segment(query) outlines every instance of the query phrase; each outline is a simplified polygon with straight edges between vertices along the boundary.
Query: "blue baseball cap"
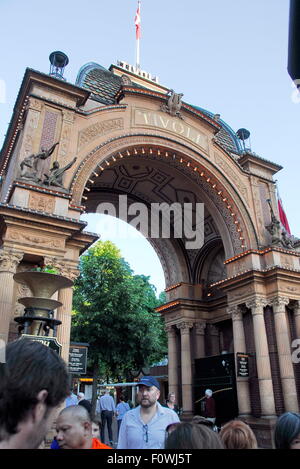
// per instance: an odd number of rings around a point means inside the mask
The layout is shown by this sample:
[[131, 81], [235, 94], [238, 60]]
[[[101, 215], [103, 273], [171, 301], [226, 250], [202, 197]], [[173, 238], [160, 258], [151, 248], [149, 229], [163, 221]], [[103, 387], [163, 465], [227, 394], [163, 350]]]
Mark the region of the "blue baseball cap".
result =
[[140, 381], [136, 384], [139, 385], [143, 385], [149, 387], [154, 386], [160, 389], [160, 385], [158, 381], [157, 381], [155, 377], [151, 376], [145, 376], [140, 379]]

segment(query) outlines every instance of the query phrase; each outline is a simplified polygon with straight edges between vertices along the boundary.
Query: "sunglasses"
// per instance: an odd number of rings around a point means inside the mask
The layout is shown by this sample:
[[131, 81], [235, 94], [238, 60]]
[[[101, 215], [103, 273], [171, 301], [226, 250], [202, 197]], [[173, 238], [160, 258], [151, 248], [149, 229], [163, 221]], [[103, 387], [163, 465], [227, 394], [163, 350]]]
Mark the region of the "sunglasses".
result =
[[148, 443], [148, 425], [146, 424], [144, 425], [143, 426], [143, 438], [146, 443]]

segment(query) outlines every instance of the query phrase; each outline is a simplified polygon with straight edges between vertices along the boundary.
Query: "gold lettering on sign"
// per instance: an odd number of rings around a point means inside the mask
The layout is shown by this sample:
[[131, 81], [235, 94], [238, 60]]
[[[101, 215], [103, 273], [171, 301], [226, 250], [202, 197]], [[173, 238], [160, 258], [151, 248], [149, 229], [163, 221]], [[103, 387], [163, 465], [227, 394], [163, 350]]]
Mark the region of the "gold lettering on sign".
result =
[[203, 133], [196, 128], [179, 121], [177, 118], [167, 117], [157, 112], [136, 108], [134, 108], [132, 116], [132, 126], [142, 126], [155, 127], [177, 135], [191, 142], [192, 142], [206, 151], [208, 151], [208, 137]]
[[117, 118], [115, 119], [111, 119], [95, 123], [84, 129], [79, 132], [78, 139], [78, 152], [85, 145], [94, 139], [113, 131], [123, 129], [124, 125], [123, 118]]

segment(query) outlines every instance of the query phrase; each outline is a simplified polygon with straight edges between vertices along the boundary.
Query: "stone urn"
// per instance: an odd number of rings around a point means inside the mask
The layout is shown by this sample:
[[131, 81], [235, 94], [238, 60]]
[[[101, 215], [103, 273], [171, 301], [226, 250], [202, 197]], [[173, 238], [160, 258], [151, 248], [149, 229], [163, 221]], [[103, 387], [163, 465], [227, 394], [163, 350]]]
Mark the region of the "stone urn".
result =
[[54, 318], [54, 310], [62, 305], [62, 303], [51, 298], [58, 290], [73, 286], [73, 281], [61, 275], [39, 271], [23, 271], [25, 272], [16, 273], [13, 277], [16, 282], [24, 284], [29, 287], [33, 295], [32, 297], [22, 297], [17, 301], [25, 306], [25, 312], [23, 316], [16, 317], [15, 321], [20, 324], [19, 329], [19, 333], [42, 336], [48, 336], [51, 329], [55, 338], [57, 331], [57, 327], [62, 322]]

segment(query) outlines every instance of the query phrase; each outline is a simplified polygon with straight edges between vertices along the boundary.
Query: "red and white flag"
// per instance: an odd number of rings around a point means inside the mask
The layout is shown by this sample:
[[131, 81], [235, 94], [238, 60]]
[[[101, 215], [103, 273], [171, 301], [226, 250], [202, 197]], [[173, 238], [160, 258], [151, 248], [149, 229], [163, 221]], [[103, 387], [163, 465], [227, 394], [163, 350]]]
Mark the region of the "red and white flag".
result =
[[138, 3], [138, 6], [135, 18], [136, 34], [136, 38], [137, 40], [141, 38], [141, 24], [140, 7], [140, 0]]
[[277, 190], [278, 208], [280, 221], [282, 225], [288, 234], [291, 235], [291, 233], [287, 217], [283, 208], [283, 206], [281, 198], [280, 198], [278, 190]]

